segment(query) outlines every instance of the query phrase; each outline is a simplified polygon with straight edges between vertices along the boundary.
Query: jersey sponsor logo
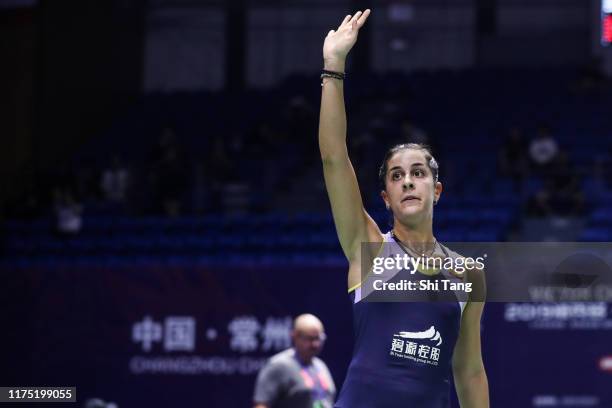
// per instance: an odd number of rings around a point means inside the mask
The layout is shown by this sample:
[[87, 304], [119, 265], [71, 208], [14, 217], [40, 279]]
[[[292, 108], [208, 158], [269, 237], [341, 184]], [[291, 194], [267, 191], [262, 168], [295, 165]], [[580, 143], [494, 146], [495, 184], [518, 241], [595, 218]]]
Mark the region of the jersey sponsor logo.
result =
[[439, 364], [441, 349], [434, 346], [440, 346], [442, 343], [442, 337], [439, 331], [435, 330], [435, 326], [431, 326], [430, 328], [424, 331], [416, 332], [410, 332], [404, 331], [394, 334], [392, 339], [390, 351], [390, 356], [405, 359], [436, 366]]
[[433, 341], [437, 341], [437, 346], [440, 346], [442, 343], [442, 338], [439, 332], [435, 328], [435, 326], [431, 326], [428, 330], [420, 332], [400, 332], [393, 336], [397, 336], [402, 338], [417, 339], [429, 339]]

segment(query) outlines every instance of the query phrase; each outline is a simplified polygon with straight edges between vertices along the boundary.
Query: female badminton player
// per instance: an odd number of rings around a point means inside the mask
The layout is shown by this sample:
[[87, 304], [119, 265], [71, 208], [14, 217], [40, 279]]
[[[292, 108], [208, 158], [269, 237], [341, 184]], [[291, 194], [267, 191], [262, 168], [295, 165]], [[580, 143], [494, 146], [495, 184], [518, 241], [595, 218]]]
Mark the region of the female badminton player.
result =
[[480, 324], [483, 308], [483, 302], [365, 302], [362, 298], [362, 243], [369, 242], [383, 247], [385, 243], [392, 243], [407, 254], [448, 254], [448, 249], [436, 241], [432, 231], [433, 207], [440, 198], [443, 188], [438, 179], [438, 165], [427, 147], [417, 144], [398, 145], [389, 150], [380, 169], [381, 196], [393, 216], [393, 229], [384, 235], [364, 208], [356, 176], [347, 152], [346, 135], [347, 125], [343, 89], [346, 56], [356, 42], [360, 28], [367, 22], [370, 10], [346, 16], [337, 29], [328, 32], [323, 45], [324, 69], [322, 76], [322, 94], [319, 129], [319, 143], [326, 186], [341, 247], [349, 262], [348, 287], [353, 303], [355, 342], [352, 359], [336, 407], [345, 408], [408, 408], [445, 408], [450, 406], [450, 373], [451, 367], [460, 407], [489, 407], [488, 382], [481, 355]]

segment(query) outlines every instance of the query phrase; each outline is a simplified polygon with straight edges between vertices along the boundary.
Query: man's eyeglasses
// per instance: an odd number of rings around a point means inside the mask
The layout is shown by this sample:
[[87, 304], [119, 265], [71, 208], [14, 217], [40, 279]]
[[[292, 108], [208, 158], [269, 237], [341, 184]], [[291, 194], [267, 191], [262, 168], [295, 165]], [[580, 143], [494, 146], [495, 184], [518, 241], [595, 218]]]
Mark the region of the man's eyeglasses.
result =
[[317, 336], [310, 336], [303, 334], [299, 334], [298, 336], [303, 339], [310, 342], [319, 341], [323, 342], [325, 341], [327, 337], [325, 333], [322, 333]]

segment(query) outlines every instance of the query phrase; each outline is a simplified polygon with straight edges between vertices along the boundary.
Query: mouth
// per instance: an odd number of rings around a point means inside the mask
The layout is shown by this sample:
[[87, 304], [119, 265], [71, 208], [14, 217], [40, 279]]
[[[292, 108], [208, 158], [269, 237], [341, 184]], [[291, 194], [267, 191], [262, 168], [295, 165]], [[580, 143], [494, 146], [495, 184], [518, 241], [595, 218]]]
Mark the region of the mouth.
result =
[[408, 202], [422, 201], [417, 197], [412, 195], [410, 195], [405, 197], [401, 200], [401, 203]]

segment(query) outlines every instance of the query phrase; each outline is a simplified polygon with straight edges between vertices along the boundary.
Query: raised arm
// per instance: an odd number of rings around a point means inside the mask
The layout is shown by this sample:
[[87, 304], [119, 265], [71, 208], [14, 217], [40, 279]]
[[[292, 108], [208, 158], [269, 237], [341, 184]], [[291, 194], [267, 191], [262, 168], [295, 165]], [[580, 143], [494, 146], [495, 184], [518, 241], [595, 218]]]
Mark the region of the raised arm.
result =
[[[339, 239], [344, 253], [351, 265], [349, 273], [349, 287], [359, 283], [360, 279], [359, 263], [361, 242], [382, 242], [381, 232], [375, 223], [365, 211], [356, 176], [348, 155], [346, 136], [347, 125], [343, 89], [343, 81], [335, 78], [323, 78], [319, 130], [319, 144], [326, 186]], [[346, 56], [357, 40], [359, 30], [365, 23], [370, 13], [370, 9], [363, 12], [358, 12], [353, 16], [347, 15], [337, 29], [329, 32], [323, 45], [324, 70], [344, 73]]]

